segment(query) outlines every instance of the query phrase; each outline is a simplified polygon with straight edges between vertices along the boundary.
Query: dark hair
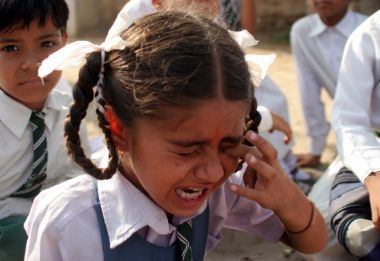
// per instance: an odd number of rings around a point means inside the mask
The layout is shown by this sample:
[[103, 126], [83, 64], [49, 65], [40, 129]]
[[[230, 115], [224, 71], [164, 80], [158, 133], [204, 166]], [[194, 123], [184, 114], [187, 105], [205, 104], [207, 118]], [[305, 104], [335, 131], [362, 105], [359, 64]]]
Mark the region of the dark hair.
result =
[[[164, 119], [168, 116], [165, 109], [170, 108], [190, 108], [200, 103], [220, 96], [229, 101], [245, 101], [251, 104], [250, 123], [252, 129], [256, 130], [260, 119], [256, 110], [256, 101], [253, 95], [253, 86], [243, 52], [227, 31], [207, 18], [177, 11], [162, 11], [142, 18], [136, 21], [122, 36], [129, 45], [123, 50], [114, 50], [106, 53], [104, 71], [103, 92], [105, 103], [112, 107], [118, 117], [125, 126], [132, 128], [137, 118]], [[73, 89], [74, 103], [71, 108], [65, 126], [65, 133], [69, 152], [73, 158], [85, 171], [99, 179], [111, 178], [117, 167], [117, 155], [107, 123], [102, 113], [98, 113], [99, 125], [104, 132], [110, 154], [109, 165], [107, 169], [98, 169], [84, 154], [78, 133], [80, 124], [85, 115], [89, 104], [94, 98], [93, 88], [97, 83], [101, 66], [101, 56], [99, 51], [89, 55], [86, 64], [81, 68], [78, 80]]]
[[63, 32], [67, 31], [66, 30], [67, 22], [69, 15], [69, 10], [65, 0], [0, 0], [0, 31], [7, 30], [11, 29], [14, 26], [20, 25], [22, 27], [28, 27], [34, 19], [39, 19], [39, 24], [41, 27], [45, 25], [46, 21], [50, 18], [55, 26]]

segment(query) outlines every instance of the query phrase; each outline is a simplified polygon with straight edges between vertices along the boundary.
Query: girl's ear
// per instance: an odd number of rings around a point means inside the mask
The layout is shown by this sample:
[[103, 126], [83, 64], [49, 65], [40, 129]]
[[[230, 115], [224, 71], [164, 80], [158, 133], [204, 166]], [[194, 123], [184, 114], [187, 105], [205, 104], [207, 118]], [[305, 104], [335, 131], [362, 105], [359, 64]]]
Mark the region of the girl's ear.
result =
[[128, 150], [128, 141], [125, 129], [113, 110], [110, 106], [105, 106], [105, 115], [107, 122], [108, 120], [110, 130], [112, 135], [112, 137], [116, 147], [121, 150], [124, 151]]

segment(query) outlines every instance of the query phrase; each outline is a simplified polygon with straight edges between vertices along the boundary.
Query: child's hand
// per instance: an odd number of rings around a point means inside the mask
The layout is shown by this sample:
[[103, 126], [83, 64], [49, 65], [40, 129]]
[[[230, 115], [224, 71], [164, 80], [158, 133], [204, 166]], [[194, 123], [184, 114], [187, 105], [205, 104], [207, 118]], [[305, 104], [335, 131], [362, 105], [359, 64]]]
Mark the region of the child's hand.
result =
[[273, 126], [271, 130], [268, 131], [270, 132], [274, 132], [272, 131], [277, 130], [284, 133], [285, 137], [284, 138], [284, 143], [287, 144], [292, 140], [292, 131], [288, 122], [283, 118], [279, 115], [271, 111], [272, 118], [273, 122]]
[[227, 153], [244, 159], [248, 166], [245, 174], [244, 175], [245, 186], [231, 185], [230, 189], [234, 192], [242, 196], [256, 201], [266, 208], [272, 209], [279, 215], [292, 209], [291, 205], [300, 198], [303, 198], [303, 194], [291, 180], [286, 175], [282, 169], [277, 159], [277, 152], [271, 144], [262, 137], [250, 131], [246, 136], [247, 139], [254, 147], [242, 145], [237, 148], [229, 150]]
[[379, 188], [380, 184], [380, 172], [376, 172], [371, 174], [364, 180], [364, 183], [368, 190], [369, 194], [370, 203], [372, 216], [372, 220], [377, 230], [380, 231], [380, 192]]

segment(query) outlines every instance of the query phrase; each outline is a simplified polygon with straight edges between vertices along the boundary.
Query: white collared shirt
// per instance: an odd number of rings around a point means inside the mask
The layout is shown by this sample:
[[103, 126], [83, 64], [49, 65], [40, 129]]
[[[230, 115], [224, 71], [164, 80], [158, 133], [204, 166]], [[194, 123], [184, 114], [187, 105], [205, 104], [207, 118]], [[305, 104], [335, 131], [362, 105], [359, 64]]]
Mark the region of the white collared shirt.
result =
[[338, 153], [344, 164], [355, 173], [362, 182], [372, 172], [380, 171], [380, 140], [374, 136], [374, 130], [380, 131], [380, 10], [365, 21], [350, 37], [344, 51], [333, 109], [333, 127], [336, 133]]
[[[11, 98], [0, 90], [0, 155], [0, 219], [13, 215], [26, 215], [29, 211], [32, 201], [31, 199], [14, 198], [9, 196], [22, 186], [32, 171], [33, 151], [32, 146], [33, 144], [32, 131], [29, 121], [30, 117], [32, 111], [28, 108]], [[46, 114], [45, 121], [46, 126], [45, 131], [47, 139], [48, 153], [47, 176], [44, 187], [48, 187], [58, 183], [58, 182], [74, 176], [80, 170], [68, 158], [64, 142], [63, 131], [64, 121], [68, 111], [72, 98], [68, 95], [53, 89], [49, 95], [43, 110]], [[88, 151], [88, 142], [85, 128], [82, 128], [81, 135], [83, 147]], [[58, 84], [66, 84], [62, 78]]]
[[330, 126], [326, 119], [324, 107], [320, 97], [322, 88], [325, 88], [330, 97], [334, 97], [339, 68], [343, 51], [347, 38], [354, 30], [359, 25], [367, 18], [364, 15], [350, 11], [348, 11], [341, 21], [334, 26], [330, 27], [326, 26], [321, 20], [317, 14], [310, 15], [300, 19], [292, 26], [291, 33], [291, 43], [293, 55], [295, 62], [303, 113], [309, 142], [310, 152], [314, 155], [320, 155], [325, 147], [327, 135], [329, 131]]
[[[99, 226], [94, 207], [95, 197], [93, 186], [93, 179], [87, 175], [83, 175], [44, 191], [35, 199], [33, 206], [25, 224], [28, 237], [25, 260], [35, 260], [54, 261], [65, 260], [69, 261], [86, 260], [103, 260], [103, 254]], [[165, 212], [117, 172], [111, 179], [98, 182], [99, 199], [110, 241], [110, 247], [114, 248], [126, 241], [133, 233], [138, 233], [151, 243], [161, 246], [168, 246], [174, 243], [176, 239], [176, 228], [168, 222]], [[278, 241], [284, 231], [282, 224], [272, 211], [262, 208], [258, 203], [236, 195], [227, 188], [228, 183], [242, 184], [242, 171], [234, 174], [216, 191], [208, 198], [210, 218], [206, 251], [211, 250], [221, 239], [221, 231], [223, 227], [242, 230], [270, 241]], [[187, 220], [183, 218], [173, 217], [173, 225], [179, 225]], [[199, 212], [200, 213], [205, 209], [204, 205]]]

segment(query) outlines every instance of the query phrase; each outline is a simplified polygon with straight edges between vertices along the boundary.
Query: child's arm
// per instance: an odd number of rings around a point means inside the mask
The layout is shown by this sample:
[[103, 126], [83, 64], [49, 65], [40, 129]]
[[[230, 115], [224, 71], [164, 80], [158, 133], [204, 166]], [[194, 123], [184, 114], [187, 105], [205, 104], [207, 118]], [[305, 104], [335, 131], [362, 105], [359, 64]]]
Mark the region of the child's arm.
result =
[[255, 1], [253, 0], [243, 0], [241, 4], [241, 17], [240, 21], [241, 27], [242, 29], [246, 29], [248, 31], [253, 35], [255, 35], [256, 31], [256, 19], [257, 21], [256, 12], [256, 8]]
[[277, 158], [277, 153], [273, 146], [263, 138], [252, 132], [248, 132], [247, 140], [255, 146], [253, 147], [242, 145], [237, 149], [231, 150], [228, 153], [245, 159], [250, 171], [244, 175], [250, 175], [245, 178], [246, 187], [231, 185], [230, 189], [241, 196], [254, 200], [264, 207], [273, 210], [283, 223], [286, 231], [283, 236], [282, 241], [296, 250], [305, 253], [314, 253], [322, 250], [327, 242], [327, 232], [324, 221], [318, 210], [314, 206], [285, 174], [281, 168]]
[[292, 131], [288, 122], [278, 114], [271, 111], [266, 107], [259, 105], [257, 109], [260, 114], [262, 119], [259, 126], [259, 132], [262, 132], [267, 131], [272, 132], [276, 130], [284, 133], [285, 137], [284, 138], [284, 143], [287, 144], [291, 141], [292, 137]]

